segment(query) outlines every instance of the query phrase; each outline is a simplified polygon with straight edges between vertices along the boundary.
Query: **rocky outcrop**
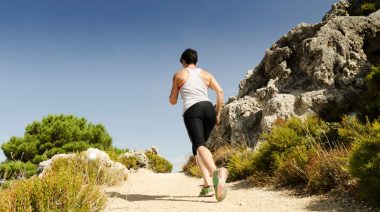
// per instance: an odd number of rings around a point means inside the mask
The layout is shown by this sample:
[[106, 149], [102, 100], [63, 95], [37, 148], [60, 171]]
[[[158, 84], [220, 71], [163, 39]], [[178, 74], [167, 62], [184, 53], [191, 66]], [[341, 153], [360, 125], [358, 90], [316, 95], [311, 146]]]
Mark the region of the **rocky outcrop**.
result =
[[126, 176], [129, 172], [127, 168], [122, 164], [121, 163], [110, 160], [109, 156], [107, 153], [95, 148], [89, 148], [89, 149], [85, 151], [81, 154], [79, 155], [71, 153], [69, 154], [59, 154], [55, 155], [51, 158], [49, 160], [43, 161], [39, 163], [38, 174], [39, 172], [38, 177], [43, 177], [49, 169], [54, 161], [61, 158], [70, 159], [70, 158], [79, 157], [84, 160], [93, 161], [99, 161], [100, 168], [104, 167], [105, 168], [109, 169], [110, 173], [116, 173], [120, 175], [121, 176]]
[[[353, 110], [351, 106], [355, 104], [356, 98], [363, 91], [363, 78], [369, 70], [371, 64], [380, 63], [380, 20], [376, 14], [367, 17], [361, 16], [344, 16], [331, 14], [325, 16], [325, 22], [317, 24], [300, 24], [283, 36], [267, 50], [263, 59], [255, 69], [248, 72], [240, 83], [238, 95], [229, 99], [222, 110], [220, 126], [214, 130], [208, 143], [209, 147], [212, 149], [225, 143], [231, 144], [245, 142], [254, 147], [261, 133], [269, 131], [276, 120], [281, 119], [286, 119], [292, 116], [304, 117], [313, 114], [317, 114], [327, 119], [334, 119], [334, 113]], [[336, 8], [345, 8], [344, 2], [339, 4]]]
[[54, 160], [61, 159], [61, 158], [68, 159], [76, 157], [77, 156], [73, 153], [69, 153], [71, 154], [59, 154], [55, 155], [51, 158], [49, 160], [43, 161], [39, 163], [38, 170], [37, 172], [39, 173], [38, 175], [39, 177], [43, 177], [47, 171], [48, 171], [52, 164]]
[[122, 154], [118, 156], [120, 159], [124, 158], [126, 159], [132, 157], [136, 158], [137, 160], [137, 164], [138, 168], [149, 168], [149, 160], [145, 153], [148, 153], [158, 155], [158, 148], [153, 146], [152, 147], [146, 150], [135, 150], [131, 152], [127, 152]]
[[325, 22], [339, 16], [349, 16], [349, 12], [350, 6], [351, 5], [348, 0], [341, 0], [340, 2], [333, 4], [333, 5], [330, 11], [326, 13], [322, 20], [324, 22]]

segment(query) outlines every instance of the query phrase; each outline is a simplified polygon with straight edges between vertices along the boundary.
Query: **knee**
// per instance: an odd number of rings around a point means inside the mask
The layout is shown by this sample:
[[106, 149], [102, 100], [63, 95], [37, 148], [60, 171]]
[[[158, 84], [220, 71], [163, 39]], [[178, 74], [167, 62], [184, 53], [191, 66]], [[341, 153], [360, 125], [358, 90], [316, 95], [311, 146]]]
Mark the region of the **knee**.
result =
[[201, 145], [197, 147], [197, 154], [202, 154], [202, 152], [207, 151], [209, 151], [207, 147], [202, 145]]

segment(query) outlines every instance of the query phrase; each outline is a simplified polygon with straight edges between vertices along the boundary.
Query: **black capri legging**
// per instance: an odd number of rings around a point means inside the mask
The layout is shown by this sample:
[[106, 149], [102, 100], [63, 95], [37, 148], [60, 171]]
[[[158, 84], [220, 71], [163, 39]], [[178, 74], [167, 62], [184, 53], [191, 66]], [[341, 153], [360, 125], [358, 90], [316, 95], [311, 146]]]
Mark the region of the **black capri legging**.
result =
[[211, 102], [207, 101], [203, 101], [195, 104], [186, 110], [183, 116], [185, 125], [189, 136], [192, 143], [192, 150], [194, 157], [197, 153], [198, 146], [205, 146], [211, 132], [215, 125], [216, 121], [216, 116], [215, 109]]

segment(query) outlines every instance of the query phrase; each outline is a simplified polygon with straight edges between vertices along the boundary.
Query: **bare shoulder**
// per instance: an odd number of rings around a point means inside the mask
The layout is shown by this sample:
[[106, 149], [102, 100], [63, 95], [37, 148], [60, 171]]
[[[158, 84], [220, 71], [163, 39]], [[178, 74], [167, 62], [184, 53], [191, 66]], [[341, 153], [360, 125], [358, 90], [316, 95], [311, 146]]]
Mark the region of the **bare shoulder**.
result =
[[177, 79], [181, 79], [186, 78], [188, 73], [187, 73], [186, 69], [181, 69], [176, 72], [175, 73], [173, 77], [173, 78]]
[[181, 70], [177, 70], [174, 74], [173, 76], [176, 77], [182, 74], [183, 74], [183, 69], [179, 69]]
[[202, 77], [206, 78], [210, 78], [214, 75], [210, 74], [212, 73], [204, 69], [203, 70], [202, 68], [200, 73]]

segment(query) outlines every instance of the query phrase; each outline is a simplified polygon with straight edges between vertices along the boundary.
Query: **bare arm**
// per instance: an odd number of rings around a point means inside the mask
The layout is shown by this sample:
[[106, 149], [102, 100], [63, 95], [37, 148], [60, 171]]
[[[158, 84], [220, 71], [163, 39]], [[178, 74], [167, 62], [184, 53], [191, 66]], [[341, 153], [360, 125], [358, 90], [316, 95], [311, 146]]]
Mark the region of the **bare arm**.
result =
[[175, 105], [177, 102], [179, 90], [178, 89], [178, 85], [176, 77], [176, 73], [173, 77], [172, 87], [171, 92], [169, 98], [169, 100], [170, 104]]
[[216, 103], [216, 108], [217, 124], [219, 124], [220, 115], [222, 107], [224, 103], [224, 95], [223, 91], [221, 87], [213, 76], [210, 74], [211, 75], [210, 82], [210, 88], [212, 88], [216, 93], [217, 100]]

